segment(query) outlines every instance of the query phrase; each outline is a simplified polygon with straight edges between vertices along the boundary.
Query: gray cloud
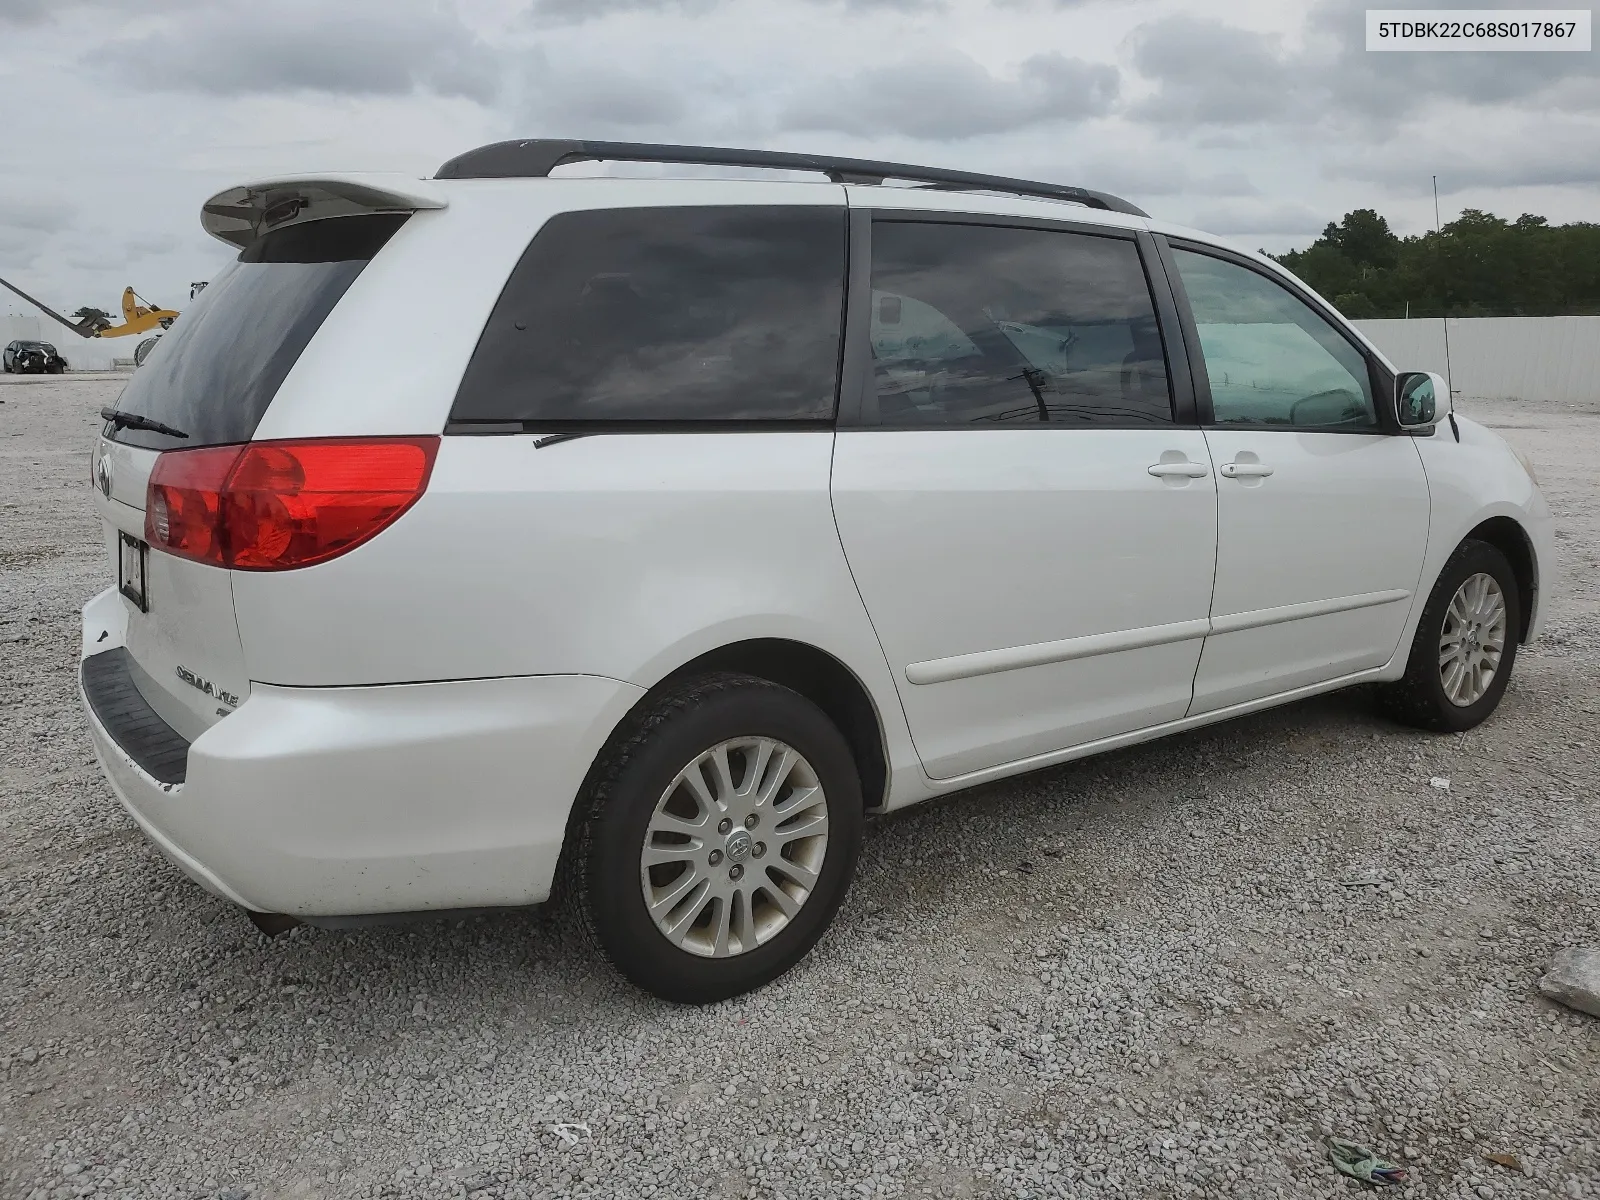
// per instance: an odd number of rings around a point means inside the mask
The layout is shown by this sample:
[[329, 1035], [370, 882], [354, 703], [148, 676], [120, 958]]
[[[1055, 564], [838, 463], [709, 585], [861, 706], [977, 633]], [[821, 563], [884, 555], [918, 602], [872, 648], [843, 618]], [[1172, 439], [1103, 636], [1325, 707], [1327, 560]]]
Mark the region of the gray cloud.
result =
[[[61, 16], [69, 9], [87, 6], [92, 0], [0, 0], [0, 26], [9, 25], [21, 26], [42, 24]], [[102, 4], [112, 0], [100, 0]]]
[[[1441, 103], [1457, 102], [1479, 107], [1533, 103], [1570, 112], [1600, 112], [1600, 71], [1591, 54], [1527, 52], [1376, 53], [1365, 50], [1365, 13], [1370, 0], [1319, 0], [1308, 18], [1303, 49], [1289, 50], [1275, 37], [1225, 24], [1222, 20], [1175, 14], [1140, 27], [1132, 37], [1133, 63], [1141, 75], [1158, 85], [1155, 93], [1132, 107], [1130, 115], [1162, 126], [1224, 126], [1236, 141], [1252, 123], [1391, 129]], [[1419, 8], [1451, 7], [1456, 0], [1419, 0]], [[1542, 0], [1505, 0], [1510, 8], [1538, 7]]]
[[1328, 221], [1327, 214], [1314, 211], [1304, 205], [1251, 201], [1247, 200], [1209, 206], [1198, 211], [1192, 221], [1194, 226], [1222, 236], [1284, 234], [1289, 235], [1316, 236]]
[[69, 203], [43, 197], [9, 196], [0, 196], [0, 225], [36, 234], [58, 232], [72, 225], [77, 208]]
[[[47, 25], [85, 10], [108, 10], [124, 16], [130, 7], [121, 0], [0, 0], [0, 26], [26, 27]], [[161, 7], [166, 12], [205, 4], [209, 0], [163, 0]]]
[[1538, 138], [1487, 136], [1475, 144], [1463, 144], [1446, 130], [1371, 145], [1361, 154], [1342, 153], [1329, 167], [1330, 175], [1378, 184], [1400, 195], [1425, 196], [1431, 191], [1431, 176], [1437, 172], [1441, 194], [1449, 196], [1474, 188], [1593, 187], [1600, 184], [1600, 158], [1593, 150], [1600, 142], [1600, 119], [1569, 118], [1546, 121]]
[[[516, 134], [784, 147], [958, 166], [1104, 188], [1162, 215], [1190, 217], [1269, 247], [1302, 244], [1347, 208], [1370, 206], [1421, 229], [1429, 175], [1437, 170], [1448, 205], [1545, 212], [1553, 220], [1594, 220], [1600, 155], [1600, 58], [1587, 54], [1367, 54], [1360, 12], [1374, 0], [1307, 0], [1303, 5], [1249, 6], [1282, 40], [1233, 26], [1253, 22], [1232, 0], [597, 0], [0, 0], [7, 95], [49, 97], [26, 113], [30, 144], [0, 153], [0, 274], [30, 278], [38, 295], [110, 306], [129, 281], [158, 299], [184, 296], [188, 280], [208, 277], [220, 252], [195, 226], [193, 210], [205, 194], [237, 179], [306, 166], [384, 166], [423, 173], [464, 147]], [[145, 121], [135, 139], [111, 114], [161, 110], [171, 119]], [[1464, 0], [1406, 0], [1410, 7], [1459, 6]], [[135, 197], [128, 204], [88, 204], [83, 196]], [[1552, 0], [1492, 0], [1497, 7], [1539, 6]]]
[[1091, 183], [1089, 176], [1082, 181], [1084, 185], [1139, 196], [1158, 196], [1245, 197], [1259, 195], [1258, 189], [1242, 171], [1197, 173], [1182, 164], [1161, 156], [1153, 156], [1149, 161], [1102, 160], [1093, 170]]
[[723, 0], [535, 0], [528, 12], [535, 19], [544, 18], [553, 23], [577, 24], [621, 13], [648, 12], [683, 14], [697, 14], [718, 6]]
[[0, 0], [0, 25], [8, 24], [23, 25], [42, 23], [50, 17], [55, 15], [58, 5], [48, 0]]
[[1164, 203], [1151, 204], [1146, 201], [1165, 201], [1173, 197], [1238, 199], [1259, 196], [1260, 190], [1244, 171], [1220, 169], [1202, 162], [1202, 170], [1152, 139], [1124, 137], [1119, 151], [1099, 151], [1066, 159], [1049, 153], [1028, 161], [994, 167], [1007, 173], [1101, 190], [1125, 197], [1149, 209], [1162, 208]]
[[635, 131], [670, 125], [682, 119], [690, 102], [681, 81], [615, 70], [601, 75], [584, 68], [582, 62], [563, 69], [544, 62], [529, 70], [525, 107], [530, 129], [547, 135], [578, 136]]
[[[4, 263], [4, 272], [15, 272], [28, 268], [38, 259], [42, 249], [37, 238], [22, 230], [0, 227], [0, 263]], [[0, 303], [11, 308], [23, 304], [10, 293], [5, 292], [0, 298]]]
[[277, 4], [241, 6], [229, 11], [216, 7], [179, 25], [140, 37], [114, 40], [98, 50], [91, 59], [128, 83], [146, 89], [193, 91], [223, 96], [308, 91], [356, 95], [401, 95], [422, 91], [492, 103], [499, 88], [500, 64], [496, 54], [457, 19], [424, 0], [343, 0], [337, 7], [308, 0], [281, 0]]
[[1141, 74], [1159, 83], [1159, 91], [1134, 107], [1134, 115], [1161, 124], [1237, 123], [1281, 118], [1297, 93], [1286, 60], [1280, 56], [1276, 39], [1205, 18], [1173, 16], [1154, 21], [1138, 30], [1133, 39], [1133, 62]]
[[125, 243], [125, 250], [130, 261], [141, 258], [155, 257], [168, 254], [179, 248], [180, 239], [170, 234], [158, 234], [154, 235], [134, 238]]
[[[1520, 52], [1376, 53], [1366, 51], [1364, 15], [1369, 0], [1321, 0], [1311, 12], [1306, 65], [1336, 111], [1349, 111], [1388, 123], [1417, 115], [1419, 108], [1433, 100], [1452, 99], [1475, 105], [1498, 105], [1547, 96], [1563, 81], [1600, 79], [1594, 53]], [[1600, 87], [1566, 89], [1563, 93], [1569, 107], [1600, 112]], [[1497, 0], [1496, 7], [1519, 9], [1551, 7], [1542, 0]], [[1459, 6], [1445, 0], [1421, 0], [1413, 7], [1442, 8]]]
[[[578, 24], [626, 13], [650, 13], [697, 16], [730, 4], [734, 0], [534, 0], [527, 13], [536, 21], [551, 24]], [[949, 7], [945, 0], [804, 0], [812, 5], [837, 7], [853, 11], [881, 10], [924, 13], [943, 12]]]
[[1014, 79], [999, 78], [965, 55], [951, 53], [941, 56], [923, 56], [840, 79], [820, 80], [792, 99], [779, 118], [785, 129], [831, 131], [866, 136], [899, 135], [922, 139], [963, 139], [1106, 113], [1118, 90], [1119, 78], [1115, 68], [1049, 53], [1032, 56], [1021, 64]]
[[[14, 273], [29, 267], [40, 259], [51, 234], [35, 228], [12, 224], [0, 219], [0, 273], [25, 287]], [[14, 304], [19, 301], [10, 293], [5, 291], [0, 303]]]

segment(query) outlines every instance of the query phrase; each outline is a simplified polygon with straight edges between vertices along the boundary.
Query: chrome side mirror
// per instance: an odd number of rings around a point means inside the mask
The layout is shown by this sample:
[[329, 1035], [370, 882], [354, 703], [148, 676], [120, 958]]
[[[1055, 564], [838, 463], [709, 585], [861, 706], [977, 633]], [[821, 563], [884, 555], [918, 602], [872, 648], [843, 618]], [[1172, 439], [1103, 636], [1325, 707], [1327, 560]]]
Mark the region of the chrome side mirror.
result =
[[1441, 419], [1441, 397], [1448, 404], [1448, 385], [1443, 377], [1434, 372], [1402, 372], [1396, 378], [1395, 411], [1399, 426], [1409, 429], [1431, 427]]

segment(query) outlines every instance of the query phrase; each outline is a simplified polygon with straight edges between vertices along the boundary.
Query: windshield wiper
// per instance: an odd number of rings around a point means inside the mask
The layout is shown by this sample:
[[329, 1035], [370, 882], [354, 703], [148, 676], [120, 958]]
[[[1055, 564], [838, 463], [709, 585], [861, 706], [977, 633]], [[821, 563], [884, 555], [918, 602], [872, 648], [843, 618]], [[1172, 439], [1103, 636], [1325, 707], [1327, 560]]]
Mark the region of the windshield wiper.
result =
[[122, 412], [106, 406], [100, 413], [101, 418], [119, 428], [126, 427], [153, 432], [180, 439], [187, 439], [190, 434], [151, 418], [128, 412]]
[[552, 433], [535, 439], [532, 444], [534, 448], [541, 448], [567, 440], [591, 435], [601, 431], [595, 430], [586, 430], [584, 431], [569, 431]]

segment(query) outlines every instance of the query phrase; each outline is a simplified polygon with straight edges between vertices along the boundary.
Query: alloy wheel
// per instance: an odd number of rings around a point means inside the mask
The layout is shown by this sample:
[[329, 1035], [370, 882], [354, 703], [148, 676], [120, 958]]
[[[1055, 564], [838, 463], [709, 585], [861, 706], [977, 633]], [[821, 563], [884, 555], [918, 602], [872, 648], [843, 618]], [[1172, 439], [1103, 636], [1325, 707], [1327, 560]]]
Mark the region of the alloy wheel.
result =
[[1457, 707], [1470, 707], [1486, 694], [1498, 671], [1504, 650], [1507, 631], [1507, 604], [1499, 582], [1491, 574], [1480, 572], [1469, 576], [1457, 590], [1446, 611], [1439, 641], [1439, 669], [1444, 695]]
[[743, 954], [772, 939], [793, 920], [816, 887], [828, 847], [828, 812], [825, 794], [815, 770], [798, 751], [781, 741], [763, 736], [727, 740], [699, 754], [677, 774], [658, 800], [646, 831], [640, 862], [640, 879], [646, 906], [659, 932], [682, 950], [705, 957], [723, 958]]

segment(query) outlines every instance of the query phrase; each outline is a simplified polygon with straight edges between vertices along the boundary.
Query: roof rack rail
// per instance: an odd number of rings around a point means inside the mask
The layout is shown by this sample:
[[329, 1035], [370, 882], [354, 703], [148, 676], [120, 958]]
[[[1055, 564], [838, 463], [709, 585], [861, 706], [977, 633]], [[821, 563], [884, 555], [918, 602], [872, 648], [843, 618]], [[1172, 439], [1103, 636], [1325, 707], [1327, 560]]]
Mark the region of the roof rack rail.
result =
[[1100, 209], [1142, 217], [1149, 215], [1121, 197], [1078, 187], [931, 167], [810, 154], [714, 147], [549, 139], [501, 141], [463, 153], [444, 163], [434, 175], [438, 179], [545, 177], [558, 165], [583, 161], [624, 161], [762, 168], [821, 172], [837, 183], [880, 184], [890, 178], [930, 184], [946, 190], [987, 190], [1074, 202]]

